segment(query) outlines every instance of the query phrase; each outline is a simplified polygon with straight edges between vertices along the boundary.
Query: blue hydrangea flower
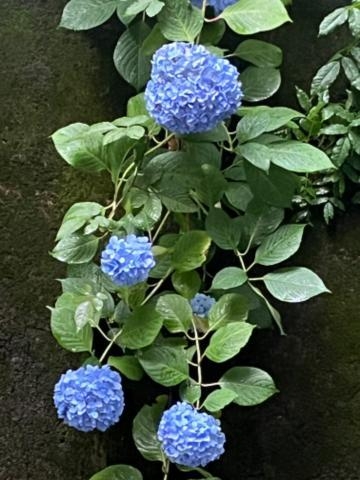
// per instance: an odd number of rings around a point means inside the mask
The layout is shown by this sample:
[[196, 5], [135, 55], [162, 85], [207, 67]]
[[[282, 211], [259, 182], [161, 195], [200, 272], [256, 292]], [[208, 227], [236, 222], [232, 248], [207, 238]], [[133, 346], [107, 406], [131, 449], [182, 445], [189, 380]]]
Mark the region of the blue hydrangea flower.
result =
[[111, 369], [108, 365], [102, 367], [87, 365], [74, 371], [70, 370], [63, 374], [54, 389], [54, 402], [60, 419], [63, 419], [66, 424], [79, 430], [84, 432], [88, 432], [96, 429], [101, 431], [105, 431], [119, 420], [124, 408], [124, 397], [121, 382], [121, 378], [119, 374]]
[[199, 412], [189, 404], [184, 402], [178, 402], [163, 413], [158, 430], [157, 435], [165, 454], [170, 461], [177, 464], [189, 467], [194, 467], [205, 466], [210, 462], [219, 458], [224, 452], [225, 436], [221, 429], [219, 420], [208, 414]]
[[153, 56], [151, 78], [147, 85], [145, 92], [146, 107], [149, 113], [158, 123], [172, 132], [180, 134], [188, 134], [208, 131], [212, 129], [222, 121], [230, 117], [240, 105], [243, 95], [237, 69], [227, 60], [216, 56], [208, 51], [204, 46], [179, 42], [175, 42], [161, 47]]
[[194, 315], [195, 315], [202, 318], [207, 317], [209, 312], [211, 308], [216, 302], [216, 301], [213, 297], [200, 293], [199, 293], [195, 295], [195, 296], [190, 302]]
[[[227, 7], [236, 3], [239, 0], [207, 0], [207, 6], [212, 6], [214, 9], [216, 15], [218, 15]], [[200, 8], [202, 7], [203, 1], [201, 0], [192, 0], [193, 5], [194, 5]]]
[[144, 236], [140, 237], [131, 234], [124, 238], [119, 238], [115, 236], [111, 237], [108, 244], [101, 254], [101, 270], [110, 277], [114, 283], [120, 286], [131, 286], [144, 281], [148, 278], [149, 272], [155, 265], [154, 257], [151, 249], [152, 245], [149, 241], [148, 237]]

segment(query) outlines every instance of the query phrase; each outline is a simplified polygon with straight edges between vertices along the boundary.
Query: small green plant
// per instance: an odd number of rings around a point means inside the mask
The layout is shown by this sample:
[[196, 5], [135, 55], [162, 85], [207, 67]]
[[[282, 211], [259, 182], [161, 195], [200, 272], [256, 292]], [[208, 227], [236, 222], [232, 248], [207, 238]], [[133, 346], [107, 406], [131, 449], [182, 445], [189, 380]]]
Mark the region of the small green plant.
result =
[[[303, 175], [335, 174], [336, 168], [325, 152], [306, 141], [289, 138], [288, 131], [296, 119], [306, 119], [304, 114], [286, 107], [244, 106], [241, 102], [258, 102], [271, 96], [279, 87], [282, 52], [277, 46], [256, 40], [243, 40], [232, 54], [217, 47], [227, 25], [240, 36], [270, 30], [290, 20], [281, 0], [244, 0], [213, 4], [217, 13], [203, 1], [199, 9], [186, 0], [98, 0], [94, 1], [70, 0], [64, 11], [61, 26], [81, 30], [101, 24], [115, 12], [128, 27], [120, 38], [113, 57], [120, 74], [138, 90], [146, 85], [145, 91], [129, 99], [126, 116], [92, 125], [77, 123], [59, 129], [52, 137], [56, 150], [69, 165], [94, 176], [106, 171], [114, 186], [113, 200], [108, 204], [84, 199], [68, 209], [58, 232], [53, 257], [68, 265], [68, 277], [60, 281], [63, 291], [51, 311], [51, 330], [61, 347], [88, 357], [77, 371], [67, 371], [56, 384], [54, 397], [59, 416], [69, 425], [83, 431], [104, 430], [117, 421], [127, 405], [120, 374], [139, 382], [145, 374], [157, 383], [172, 390], [172, 397], [180, 400], [171, 407], [167, 395], [142, 408], [133, 421], [133, 439], [140, 453], [148, 460], [161, 462], [163, 480], [170, 478], [170, 463], [184, 472], [194, 471], [203, 478], [216, 479], [203, 468], [223, 453], [225, 437], [217, 416], [231, 402], [243, 407], [260, 404], [278, 391], [272, 377], [262, 369], [240, 365], [228, 369], [225, 364], [246, 346], [254, 330], [275, 323], [283, 334], [282, 320], [269, 295], [282, 302], [299, 303], [329, 290], [314, 272], [301, 266], [277, 267], [299, 249], [306, 224], [284, 223], [284, 209], [291, 207], [294, 195], [300, 192]], [[128, 465], [114, 465], [94, 475], [92, 480], [116, 478], [142, 480], [142, 473]], [[204, 381], [204, 361], [224, 364], [223, 374]], [[224, 54], [229, 58], [240, 57], [248, 65], [240, 75]]]

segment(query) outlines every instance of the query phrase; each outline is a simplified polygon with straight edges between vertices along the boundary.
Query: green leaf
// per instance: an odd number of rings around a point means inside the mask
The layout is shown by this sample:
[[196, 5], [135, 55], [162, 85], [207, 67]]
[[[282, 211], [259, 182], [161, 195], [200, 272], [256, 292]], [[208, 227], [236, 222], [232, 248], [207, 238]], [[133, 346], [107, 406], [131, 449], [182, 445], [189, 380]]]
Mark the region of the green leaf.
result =
[[123, 78], [135, 88], [139, 90], [145, 85], [149, 78], [151, 69], [150, 56], [144, 55], [141, 49], [142, 44], [148, 36], [151, 30], [145, 23], [141, 22], [130, 26], [121, 36], [115, 48], [114, 55], [114, 59], [115, 67]]
[[154, 346], [153, 347], [139, 353], [138, 356], [139, 361], [145, 371], [150, 377], [153, 380], [161, 385], [168, 387], [176, 385], [187, 379], [189, 375], [189, 367], [184, 349], [180, 347]]
[[53, 335], [59, 344], [64, 348], [73, 352], [91, 352], [92, 349], [93, 333], [90, 325], [85, 325], [79, 332], [74, 319], [74, 314], [72, 310], [64, 307], [51, 309], [51, 330]]
[[67, 3], [64, 9], [61, 20], [60, 25], [62, 27], [73, 30], [85, 30], [90, 29], [102, 24], [110, 18], [116, 9], [117, 1], [115, 0], [72, 0]]
[[321, 150], [309, 144], [296, 141], [287, 141], [270, 144], [268, 147], [271, 152], [271, 161], [278, 166], [291, 171], [301, 173], [311, 173], [334, 168], [334, 166], [326, 154]]
[[360, 74], [358, 66], [356, 64], [351, 58], [347, 57], [343, 57], [341, 60], [341, 63], [344, 70], [345, 74], [352, 86], [358, 90], [360, 90]]
[[233, 401], [240, 406], [251, 406], [260, 404], [266, 400], [278, 391], [272, 379], [269, 374], [259, 369], [251, 367], [234, 367], [227, 371], [223, 377], [219, 381], [221, 387], [232, 391], [238, 395]]
[[284, 213], [283, 209], [278, 208], [253, 201], [249, 206], [243, 218], [244, 224], [244, 234], [242, 244], [241, 246], [245, 249], [249, 245], [257, 245], [268, 235], [272, 233], [281, 223], [284, 217]]
[[79, 304], [76, 308], [74, 318], [77, 329], [79, 332], [87, 324], [93, 327], [97, 326], [100, 320], [103, 302], [97, 298], [92, 298], [91, 300], [87, 300]]
[[210, 236], [217, 246], [225, 250], [232, 250], [236, 249], [239, 243], [242, 231], [241, 218], [232, 219], [222, 210], [218, 208], [215, 208], [210, 210], [206, 219], [206, 229]]
[[330, 157], [335, 166], [339, 168], [345, 161], [348, 157], [350, 153], [351, 148], [351, 144], [349, 138], [347, 137], [342, 137], [338, 139], [333, 147]]
[[272, 30], [278, 27], [288, 21], [291, 21], [284, 6], [280, 0], [241, 0], [226, 8], [225, 9], [220, 16], [220, 18], [224, 19], [230, 28], [238, 34], [243, 35], [250, 35], [259, 32]]
[[209, 344], [205, 351], [206, 357], [215, 362], [220, 363], [228, 360], [237, 355], [240, 351], [248, 342], [255, 326], [244, 322], [232, 322], [217, 330], [212, 336]]
[[234, 207], [242, 211], [246, 210], [249, 203], [253, 198], [253, 195], [249, 186], [246, 182], [232, 182], [228, 183], [228, 187], [225, 193], [226, 198], [230, 203]]
[[333, 31], [337, 27], [343, 24], [347, 21], [349, 12], [348, 8], [342, 7], [343, 8], [338, 8], [333, 11], [323, 19], [320, 25], [319, 30], [319, 36], [326, 35]]
[[119, 0], [117, 6], [117, 15], [121, 22], [126, 26], [131, 23], [131, 21], [136, 17], [133, 15], [127, 15], [127, 9], [132, 5], [133, 1], [134, 0]]
[[92, 476], [90, 480], [143, 480], [142, 473], [141, 475], [140, 471], [133, 467], [128, 465], [123, 465], [115, 465], [108, 467]]
[[206, 255], [211, 243], [211, 238], [203, 231], [192, 230], [183, 234], [175, 245], [172, 258], [172, 264], [175, 270], [182, 272], [190, 271], [202, 265], [206, 260]]
[[326, 64], [319, 69], [314, 77], [312, 81], [311, 88], [311, 95], [320, 94], [326, 90], [333, 84], [340, 72], [340, 61], [333, 61], [327, 64]]
[[226, 267], [218, 272], [215, 276], [212, 283], [211, 289], [227, 289], [234, 288], [243, 284], [247, 281], [247, 275], [245, 271], [240, 268], [236, 267]]
[[58, 260], [70, 264], [79, 264], [89, 262], [95, 255], [98, 247], [99, 239], [92, 235], [85, 236], [78, 234], [73, 234], [60, 240], [51, 253], [52, 256]]
[[348, 21], [351, 32], [353, 36], [358, 37], [360, 36], [360, 10], [356, 8], [350, 9]]
[[225, 22], [220, 20], [212, 23], [205, 23], [201, 31], [200, 39], [199, 43], [205, 45], [217, 45], [220, 41], [225, 33], [226, 27]]
[[281, 48], [277, 46], [270, 43], [258, 40], [252, 39], [250, 40], [246, 40], [242, 42], [238, 46], [234, 52], [234, 56], [235, 55], [246, 61], [251, 63], [256, 66], [261, 67], [278, 67], [281, 65], [283, 57]]
[[152, 56], [163, 44], [167, 42], [166, 38], [162, 34], [159, 24], [156, 24], [147, 37], [144, 41], [141, 48], [143, 55], [148, 56]]
[[97, 132], [90, 132], [90, 127], [82, 123], [76, 123], [67, 126], [56, 131], [52, 136], [55, 148], [62, 158], [73, 167], [92, 172], [98, 172], [105, 169], [106, 167], [103, 157], [103, 147], [102, 143], [103, 137], [101, 133]]
[[203, 24], [203, 17], [200, 10], [190, 7], [188, 0], [165, 0], [165, 5], [158, 17], [158, 21], [162, 32], [165, 38], [172, 41], [184, 41], [193, 42], [196, 37], [201, 31]]
[[215, 412], [220, 411], [226, 406], [230, 404], [238, 396], [236, 392], [225, 388], [221, 388], [214, 391], [210, 393], [204, 401], [203, 406], [210, 412]]
[[[262, 107], [251, 107], [245, 111], [245, 115], [239, 122], [237, 126], [237, 138], [241, 144], [257, 137], [263, 133], [277, 130], [293, 119], [299, 117], [303, 117], [303, 114], [292, 109], [284, 107], [273, 107], [273, 108], [261, 106]], [[242, 109], [240, 109], [240, 114], [242, 114]]]
[[255, 259], [256, 263], [267, 266], [279, 263], [285, 260], [298, 251], [301, 243], [305, 225], [295, 225], [284, 225], [282, 226], [272, 234], [266, 238], [256, 251]]
[[150, 461], [158, 461], [162, 462], [164, 457], [162, 452], [160, 443], [157, 436], [158, 425], [167, 401], [167, 396], [163, 395], [156, 399], [156, 403], [151, 406], [145, 405], [138, 413], [134, 419], [132, 431], [134, 441], [138, 450], [144, 458]]
[[119, 343], [123, 346], [134, 350], [146, 347], [152, 343], [159, 333], [161, 329], [163, 321], [162, 317], [156, 309], [154, 303], [147, 303], [147, 304], [136, 309], [131, 316], [127, 319], [122, 332], [119, 338]]
[[212, 307], [209, 312], [208, 321], [209, 319], [209, 326], [211, 330], [215, 330], [229, 323], [236, 322], [243, 322], [247, 319], [249, 308], [248, 302], [245, 296], [234, 293], [223, 295]]
[[184, 139], [190, 142], [213, 142], [213, 143], [227, 140], [228, 137], [227, 130], [223, 122], [222, 121], [219, 125], [212, 130], [207, 132], [195, 134], [187, 135], [182, 136]]
[[251, 102], [258, 102], [269, 98], [279, 89], [281, 82], [281, 75], [279, 70], [271, 67], [264, 67], [248, 66], [241, 74], [240, 78], [242, 83], [244, 95], [244, 100]]
[[252, 194], [256, 198], [270, 205], [286, 208], [291, 206], [292, 200], [299, 185], [299, 178], [291, 172], [278, 167], [275, 165], [271, 165], [269, 172], [267, 172], [255, 167], [250, 163], [246, 161], [245, 166], [246, 177]]
[[199, 274], [195, 271], [190, 271], [186, 272], [174, 272], [171, 278], [174, 289], [181, 295], [189, 300], [193, 298], [200, 289], [201, 284], [201, 280]]
[[265, 275], [263, 278], [265, 284], [270, 293], [277, 299], [285, 302], [294, 303], [305, 301], [321, 293], [330, 292], [326, 287], [321, 279], [312, 271], [303, 267], [293, 267], [289, 268], [283, 268]]
[[197, 384], [190, 380], [191, 381], [186, 381], [181, 384], [179, 389], [179, 393], [181, 400], [189, 403], [193, 404], [201, 398], [201, 387]]
[[259, 143], [254, 142], [251, 142], [240, 145], [236, 148], [236, 153], [240, 154], [244, 158], [253, 165], [261, 170], [268, 171], [270, 167], [271, 152], [267, 146]]
[[138, 381], [143, 377], [143, 370], [137, 358], [133, 356], [129, 355], [125, 355], [118, 357], [110, 356], [107, 361], [107, 364], [117, 369], [124, 375], [131, 380]]
[[192, 310], [188, 300], [179, 295], [173, 294], [162, 295], [158, 300], [155, 308], [163, 318], [164, 326], [172, 333], [187, 332], [190, 328], [192, 324]]
[[59, 240], [73, 233], [85, 225], [86, 222], [95, 216], [100, 215], [103, 209], [102, 205], [94, 202], [82, 202], [80, 203], [76, 203], [69, 208], [65, 215], [61, 226], [57, 234], [56, 240]]

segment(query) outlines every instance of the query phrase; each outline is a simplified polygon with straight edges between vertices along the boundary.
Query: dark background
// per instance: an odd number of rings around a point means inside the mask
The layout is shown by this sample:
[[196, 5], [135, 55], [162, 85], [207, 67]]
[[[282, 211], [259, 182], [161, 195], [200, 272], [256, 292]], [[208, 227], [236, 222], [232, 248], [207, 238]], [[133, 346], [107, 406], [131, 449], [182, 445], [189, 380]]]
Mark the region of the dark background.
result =
[[[58, 347], [49, 330], [49, 314], [44, 306], [53, 304], [60, 289], [54, 279], [64, 275], [64, 267], [48, 256], [62, 215], [71, 203], [90, 198], [103, 199], [108, 186], [101, 177], [95, 179], [72, 171], [56, 154], [48, 137], [56, 129], [76, 121], [91, 123], [114, 118], [122, 113], [127, 99], [133, 92], [119, 77], [112, 64], [112, 51], [119, 33], [118, 22], [113, 22], [88, 33], [75, 33], [57, 28], [65, 0], [0, 0], [0, 271], [0, 480], [85, 480], [107, 464], [120, 463], [142, 465], [128, 435], [131, 417], [143, 400], [151, 401], [154, 391], [130, 382], [126, 384], [128, 412], [118, 425], [105, 434], [82, 434], [61, 424], [52, 405], [52, 387], [64, 369], [78, 366], [79, 357], [67, 353]], [[282, 392], [263, 405], [251, 409], [228, 407], [222, 419], [229, 446], [221, 462], [214, 464], [212, 470], [224, 480], [358, 480], [360, 476], [360, 323], [358, 302], [360, 214], [351, 210], [330, 229], [321, 224], [314, 229], [308, 229], [302, 252], [292, 261], [312, 268], [322, 276], [333, 293], [300, 305], [280, 306], [288, 335], [282, 338], [274, 331], [259, 331], [239, 361], [267, 369], [274, 377]], [[280, 104], [295, 106], [294, 83], [306, 89], [314, 72], [344, 40], [335, 35], [317, 40], [317, 25], [326, 13], [347, 2], [331, 0], [295, 0], [291, 12], [294, 23], [266, 36], [284, 48], [283, 85], [275, 100]], [[145, 480], [162, 479], [156, 464], [143, 467]]]

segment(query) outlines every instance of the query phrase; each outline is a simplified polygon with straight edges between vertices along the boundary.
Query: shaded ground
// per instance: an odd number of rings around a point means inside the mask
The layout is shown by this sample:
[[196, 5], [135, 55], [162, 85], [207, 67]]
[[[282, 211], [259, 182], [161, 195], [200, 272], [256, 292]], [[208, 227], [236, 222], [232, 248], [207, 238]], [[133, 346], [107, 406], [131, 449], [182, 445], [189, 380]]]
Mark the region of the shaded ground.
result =
[[[106, 463], [126, 462], [137, 464], [139, 458], [128, 439], [121, 434], [129, 427], [130, 415], [106, 436], [80, 434], [58, 423], [51, 401], [53, 385], [62, 371], [69, 366], [77, 366], [78, 359], [58, 348], [49, 331], [49, 316], [44, 306], [53, 302], [59, 288], [52, 279], [62, 276], [63, 268], [48, 256], [61, 215], [71, 202], [91, 196], [102, 198], [106, 186], [100, 178], [91, 193], [89, 177], [72, 173], [55, 154], [48, 137], [56, 129], [74, 121], [93, 122], [114, 117], [122, 111], [128, 93], [112, 68], [111, 53], [116, 36], [111, 26], [89, 34], [72, 33], [55, 29], [65, 0], [0, 0], [0, 35], [1, 41], [0, 84], [0, 249], [1, 253], [0, 320], [0, 480], [86, 480]], [[283, 307], [288, 337], [279, 337], [276, 332], [258, 332], [252, 345], [238, 361], [269, 369], [277, 381], [281, 394], [256, 409], [228, 409], [223, 420], [228, 436], [228, 453], [214, 469], [225, 480], [355, 480], [359, 478], [360, 416], [359, 378], [358, 367], [360, 359], [360, 327], [358, 301], [360, 215], [355, 212], [340, 220], [334, 232], [323, 227], [307, 232], [307, 240], [299, 262], [317, 270], [334, 292], [334, 296], [325, 296], [303, 305]], [[343, 2], [294, 0], [293, 15], [295, 22], [270, 39], [286, 47], [284, 85], [279, 95], [282, 103], [292, 103], [293, 82], [305, 86], [320, 63], [326, 60], [333, 48], [333, 41], [323, 40], [320, 54], [315, 47], [317, 23], [325, 13]], [[140, 407], [137, 386], [128, 384], [128, 408], [135, 411]], [[154, 395], [149, 386], [140, 393], [145, 401], [150, 401]], [[150, 465], [146, 473], [146, 480], [161, 478]]]

